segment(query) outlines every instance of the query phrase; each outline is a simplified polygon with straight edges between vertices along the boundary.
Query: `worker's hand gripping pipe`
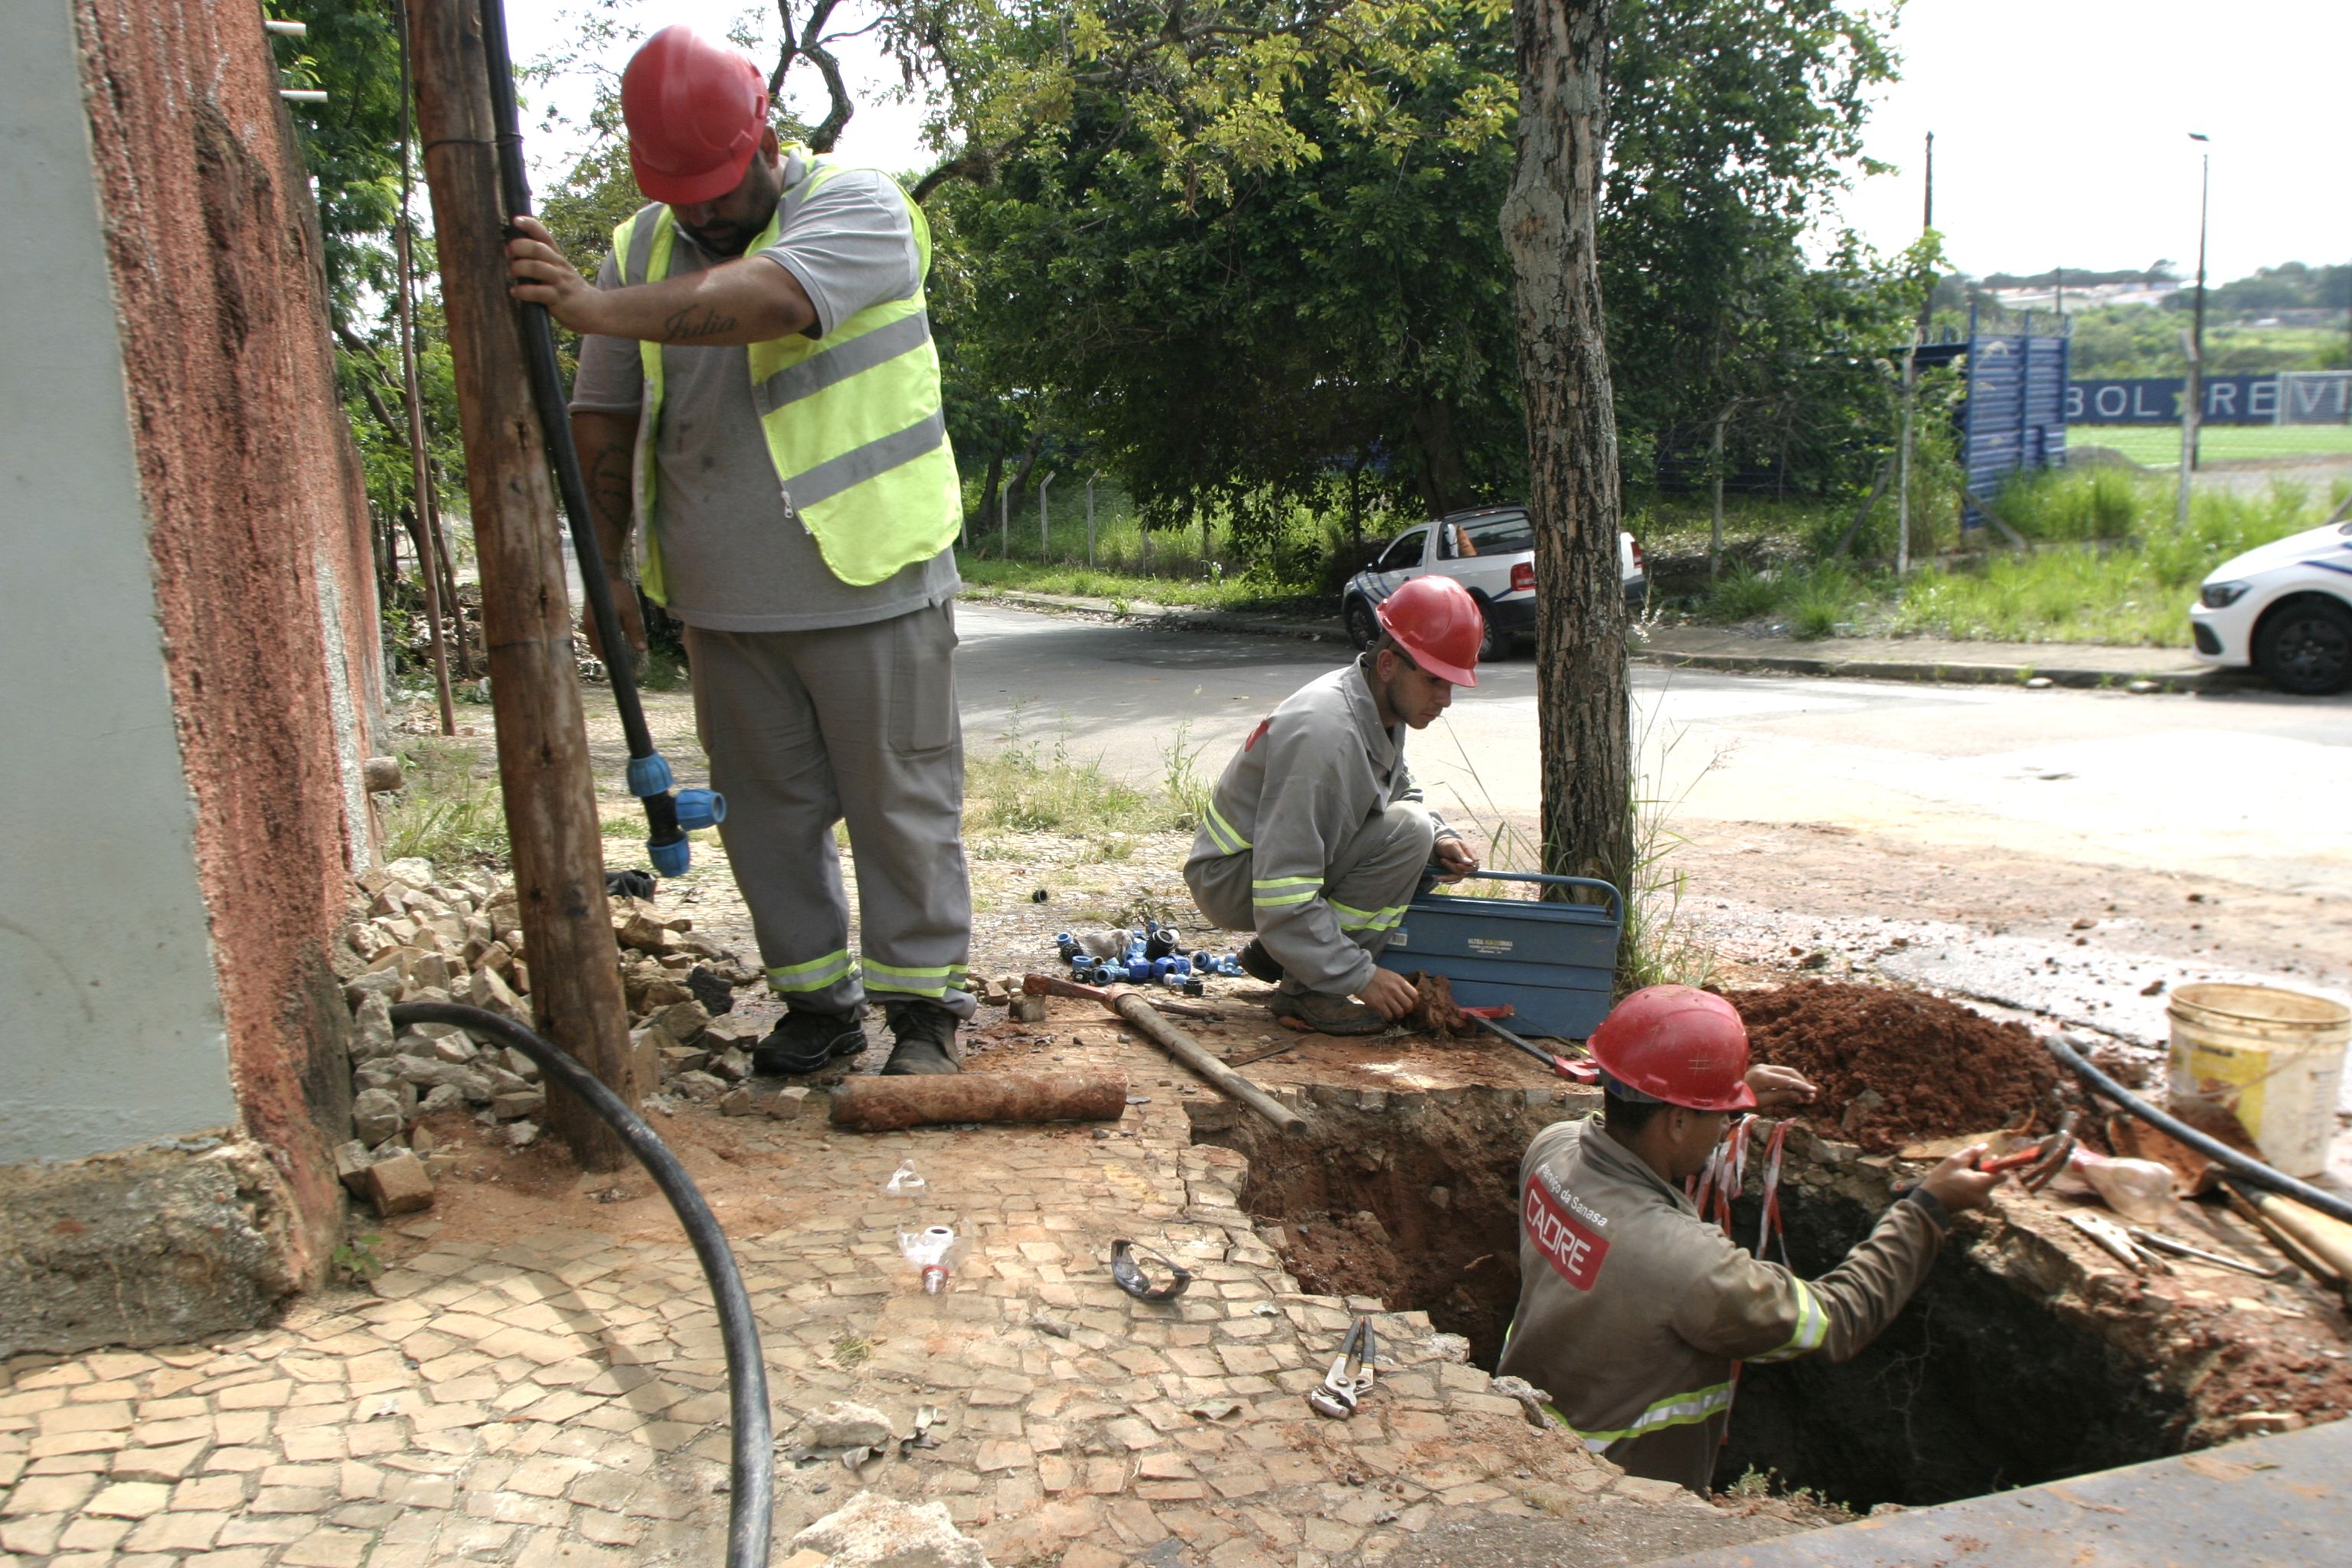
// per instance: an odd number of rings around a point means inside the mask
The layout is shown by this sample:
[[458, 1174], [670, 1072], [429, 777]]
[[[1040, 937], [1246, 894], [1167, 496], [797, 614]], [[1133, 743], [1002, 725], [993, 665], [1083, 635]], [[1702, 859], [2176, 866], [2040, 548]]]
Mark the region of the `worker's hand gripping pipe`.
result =
[[647, 1124], [614, 1093], [574, 1060], [531, 1031], [497, 1014], [465, 1005], [419, 1002], [395, 1005], [390, 1011], [394, 1027], [427, 1023], [453, 1026], [521, 1051], [538, 1064], [548, 1081], [576, 1096], [614, 1130], [661, 1189], [682, 1223], [713, 1293], [730, 1382], [731, 1487], [727, 1568], [767, 1568], [775, 1483], [773, 1445], [761, 1345], [744, 1285], [723, 1234], [706, 1202], [679, 1162]]
[[[648, 823], [647, 851], [656, 872], [667, 878], [684, 874], [690, 863], [689, 830], [715, 826], [725, 818], [725, 799], [712, 789], [675, 789], [670, 767], [651, 742], [624, 635], [614, 607], [572, 431], [549, 313], [543, 306], [519, 302], [533, 395], [568, 521], [587, 603], [606, 660], [629, 753], [627, 787], [642, 803]], [[508, 221], [531, 213], [530, 189], [522, 161], [519, 116], [501, 0], [479, 0], [503, 198]]]

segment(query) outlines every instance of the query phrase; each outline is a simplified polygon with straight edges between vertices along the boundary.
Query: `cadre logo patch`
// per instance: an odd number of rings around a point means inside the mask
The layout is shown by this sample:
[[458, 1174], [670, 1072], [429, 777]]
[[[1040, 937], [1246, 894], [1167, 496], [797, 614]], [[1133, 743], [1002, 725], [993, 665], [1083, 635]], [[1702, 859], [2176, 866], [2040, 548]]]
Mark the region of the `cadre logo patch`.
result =
[[1527, 1184], [1522, 1214], [1527, 1234], [1559, 1276], [1579, 1291], [1589, 1291], [1596, 1282], [1610, 1244], [1548, 1191], [1539, 1175], [1531, 1175]]

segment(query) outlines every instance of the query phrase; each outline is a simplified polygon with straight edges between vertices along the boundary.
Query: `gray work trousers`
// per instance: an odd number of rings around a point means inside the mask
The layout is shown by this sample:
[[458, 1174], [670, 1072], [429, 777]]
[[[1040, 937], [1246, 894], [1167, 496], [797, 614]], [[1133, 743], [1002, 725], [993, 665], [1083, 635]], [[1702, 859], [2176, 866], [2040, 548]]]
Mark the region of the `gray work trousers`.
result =
[[[1376, 958], [1388, 944], [1402, 910], [1423, 887], [1433, 848], [1435, 827], [1425, 806], [1402, 800], [1372, 816], [1332, 855], [1318, 898], [1330, 910], [1338, 939], [1353, 943]], [[1188, 881], [1202, 913], [1222, 929], [1254, 931], [1253, 856], [1247, 851], [1189, 867]], [[1312, 988], [1286, 973], [1279, 988], [1293, 995]]]
[[[951, 662], [957, 641], [950, 601], [882, 621], [806, 632], [737, 632], [686, 628], [698, 733], [729, 813], [719, 830], [751, 914], [769, 984], [794, 1010], [846, 1013], [866, 1002], [930, 1004], [969, 1019], [976, 1005], [962, 989], [970, 947], [971, 900], [961, 832], [964, 759]], [[854, 856], [860, 910], [857, 960], [849, 952], [847, 903], [833, 827], [845, 820]]]

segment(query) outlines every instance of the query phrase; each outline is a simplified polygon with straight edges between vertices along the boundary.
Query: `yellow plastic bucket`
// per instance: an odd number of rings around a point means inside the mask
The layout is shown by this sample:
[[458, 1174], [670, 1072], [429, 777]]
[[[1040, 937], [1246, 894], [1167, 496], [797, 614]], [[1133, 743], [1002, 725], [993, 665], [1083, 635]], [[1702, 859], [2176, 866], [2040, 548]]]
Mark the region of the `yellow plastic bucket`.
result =
[[2290, 1175], [2309, 1176], [2322, 1173], [2336, 1129], [2336, 1102], [2348, 1040], [2352, 1042], [2352, 1008], [2325, 998], [2274, 987], [2213, 983], [2180, 986], [2170, 999], [2170, 1095], [2175, 1103], [2196, 1102], [2231, 1112], [2269, 1163]]

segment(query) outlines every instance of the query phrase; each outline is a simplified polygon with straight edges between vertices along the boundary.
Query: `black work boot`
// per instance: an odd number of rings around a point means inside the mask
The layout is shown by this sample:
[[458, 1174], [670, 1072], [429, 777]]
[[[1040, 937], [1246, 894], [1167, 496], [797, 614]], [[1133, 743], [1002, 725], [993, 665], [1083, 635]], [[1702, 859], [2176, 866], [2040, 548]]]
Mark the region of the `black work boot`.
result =
[[753, 1074], [764, 1077], [800, 1075], [820, 1071], [837, 1057], [857, 1055], [866, 1045], [858, 1012], [832, 1013], [793, 1008], [753, 1050], [751, 1058]]
[[1254, 937], [1237, 953], [1237, 963], [1246, 974], [1265, 984], [1278, 984], [1286, 973], [1260, 939]]
[[1374, 1008], [1344, 997], [1311, 992], [1297, 994], [1278, 993], [1265, 1004], [1276, 1018], [1296, 1020], [1313, 1031], [1332, 1036], [1354, 1036], [1376, 1034], [1388, 1027], [1388, 1020]]
[[887, 1075], [919, 1075], [960, 1073], [953, 1047], [959, 1018], [947, 1009], [919, 1004], [901, 1004], [886, 1006], [886, 1016], [896, 1044], [881, 1073]]

